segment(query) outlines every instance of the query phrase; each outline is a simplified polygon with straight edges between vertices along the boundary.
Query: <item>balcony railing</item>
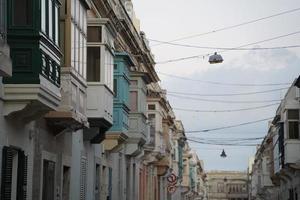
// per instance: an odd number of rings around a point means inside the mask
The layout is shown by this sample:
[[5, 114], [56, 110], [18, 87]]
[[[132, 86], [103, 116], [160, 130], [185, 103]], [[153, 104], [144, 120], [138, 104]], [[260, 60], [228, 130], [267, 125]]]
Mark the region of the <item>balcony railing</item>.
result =
[[60, 67], [56, 62], [52, 60], [47, 56], [43, 54], [42, 55], [42, 68], [41, 73], [44, 77], [55, 85], [59, 87], [60, 85]]

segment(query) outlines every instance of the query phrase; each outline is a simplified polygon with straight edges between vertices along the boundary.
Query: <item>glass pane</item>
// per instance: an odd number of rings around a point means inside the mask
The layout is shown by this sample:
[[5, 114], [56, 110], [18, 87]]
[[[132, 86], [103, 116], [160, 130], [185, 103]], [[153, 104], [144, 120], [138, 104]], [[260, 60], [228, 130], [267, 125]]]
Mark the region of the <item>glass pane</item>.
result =
[[83, 43], [84, 46], [83, 51], [84, 49], [83, 56], [84, 56], [83, 61], [85, 62], [83, 76], [86, 80], [87, 66], [87, 51], [86, 44], [86, 40], [84, 37], [84, 45]]
[[138, 108], [138, 93], [135, 91], [131, 91], [130, 94], [130, 108], [132, 112], [136, 112]]
[[298, 120], [299, 118], [299, 110], [295, 110], [297, 109], [293, 110], [288, 110], [288, 119], [293, 119]]
[[57, 6], [55, 6], [55, 42], [58, 46], [59, 42], [59, 7]]
[[77, 28], [78, 32], [78, 39], [77, 43], [78, 47], [77, 50], [78, 48], [78, 59], [76, 60], [80, 61], [78, 63], [78, 72], [81, 76], [82, 74], [82, 68], [83, 62], [81, 58], [82, 47], [81, 44], [82, 36], [78, 29]]
[[114, 95], [116, 98], [117, 94], [117, 79], [114, 79], [113, 88]]
[[13, 25], [22, 26], [24, 26], [31, 25], [32, 19], [32, 0], [14, 0], [13, 3], [13, 11], [12, 9], [13, 17]]
[[48, 20], [49, 18], [48, 23], [48, 34], [51, 40], [53, 36], [53, 11], [52, 4], [53, 4], [52, 0], [48, 0], [48, 10], [49, 8], [48, 13]]
[[81, 33], [82, 38], [81, 43], [80, 47], [81, 46], [80, 50], [81, 48], [81, 54], [82, 68], [81, 74], [84, 78], [85, 76], [86, 61], [86, 59], [85, 61], [84, 54], [85, 49], [86, 51], [85, 44], [85, 39], [83, 35]]
[[79, 40], [79, 32], [76, 26], [74, 24], [74, 29], [75, 39], [74, 43], [76, 44], [74, 45], [75, 51], [75, 69], [78, 73], [78, 68], [80, 67], [78, 67], [80, 60], [78, 57], [79, 53], [79, 42], [78, 44]]
[[102, 30], [101, 32], [101, 27], [95, 26], [90, 26], [87, 28], [88, 42], [101, 42], [102, 38], [101, 34]]
[[100, 48], [98, 47], [88, 47], [87, 50], [87, 81], [92, 82], [100, 82]]
[[71, 59], [72, 65], [75, 69], [75, 45], [74, 32], [75, 30], [74, 25], [75, 24], [71, 23], [71, 32], [74, 34], [71, 34]]
[[43, 32], [46, 32], [46, 0], [41, 0], [41, 28]]
[[299, 139], [299, 126], [298, 122], [289, 122], [289, 139]]

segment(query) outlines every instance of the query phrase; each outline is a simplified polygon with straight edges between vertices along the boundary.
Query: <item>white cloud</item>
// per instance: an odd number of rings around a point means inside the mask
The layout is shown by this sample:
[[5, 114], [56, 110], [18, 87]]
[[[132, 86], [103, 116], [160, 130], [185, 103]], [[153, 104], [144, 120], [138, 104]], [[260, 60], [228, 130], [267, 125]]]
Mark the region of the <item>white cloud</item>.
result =
[[288, 64], [292, 62], [295, 58], [295, 55], [287, 50], [262, 50], [258, 51], [252, 51], [248, 53], [243, 55], [242, 57], [235, 59], [228, 65], [225, 67], [233, 68], [237, 68], [255, 70], [264, 71], [275, 70], [279, 70], [288, 67]]

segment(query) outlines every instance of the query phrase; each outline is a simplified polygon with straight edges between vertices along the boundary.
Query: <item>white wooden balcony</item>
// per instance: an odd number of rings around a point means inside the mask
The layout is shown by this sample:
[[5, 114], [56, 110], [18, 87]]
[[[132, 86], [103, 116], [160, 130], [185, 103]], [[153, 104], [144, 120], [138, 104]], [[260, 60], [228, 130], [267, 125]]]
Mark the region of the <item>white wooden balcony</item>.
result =
[[284, 150], [285, 158], [285, 163], [288, 164], [296, 166], [296, 164], [299, 169], [300, 167], [300, 140], [296, 139], [287, 139], [289, 140], [285, 140], [284, 144], [285, 152]]
[[113, 92], [104, 84], [96, 82], [89, 82], [87, 90], [87, 116], [90, 127], [89, 129], [85, 129], [84, 134], [84, 139], [89, 140], [93, 143], [100, 143], [105, 137], [105, 132], [112, 126], [113, 120]]
[[88, 83], [87, 94], [87, 116], [89, 120], [91, 126], [101, 126], [103, 122], [104, 123], [108, 123], [108, 124], [112, 125], [113, 121], [113, 94], [111, 90], [104, 84], [94, 82], [90, 82]]

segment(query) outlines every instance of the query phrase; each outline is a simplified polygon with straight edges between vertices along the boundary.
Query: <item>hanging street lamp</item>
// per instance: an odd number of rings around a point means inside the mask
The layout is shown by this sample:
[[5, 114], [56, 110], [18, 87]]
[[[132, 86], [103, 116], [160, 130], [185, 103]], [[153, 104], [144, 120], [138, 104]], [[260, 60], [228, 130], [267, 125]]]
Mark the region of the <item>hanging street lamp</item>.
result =
[[220, 156], [223, 158], [226, 158], [227, 156], [224, 150], [224, 148]]
[[216, 51], [213, 55], [209, 56], [209, 63], [211, 64], [215, 64], [222, 63], [223, 62], [223, 58], [222, 57], [219, 53], [218, 55]]

